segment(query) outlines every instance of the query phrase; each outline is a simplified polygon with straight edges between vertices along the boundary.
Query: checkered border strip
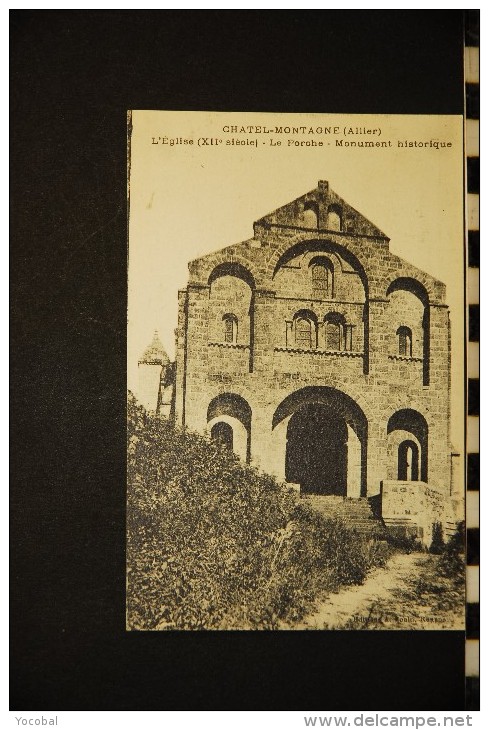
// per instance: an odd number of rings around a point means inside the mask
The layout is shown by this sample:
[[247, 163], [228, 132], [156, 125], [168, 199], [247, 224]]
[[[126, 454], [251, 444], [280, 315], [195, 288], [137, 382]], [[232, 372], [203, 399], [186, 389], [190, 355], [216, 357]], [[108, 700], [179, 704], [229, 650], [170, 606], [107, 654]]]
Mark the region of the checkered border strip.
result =
[[467, 537], [466, 626], [465, 674], [466, 678], [466, 709], [476, 711], [480, 709], [479, 670], [479, 557], [479, 490], [480, 482], [479, 459], [479, 340], [480, 336], [479, 315], [479, 263], [480, 245], [479, 222], [479, 54], [480, 10], [468, 10], [464, 12], [465, 54], [465, 176], [467, 236], [466, 243], [466, 294], [467, 316], [467, 361], [466, 365], [467, 381], [466, 406], [467, 420], [466, 443], [466, 515]]

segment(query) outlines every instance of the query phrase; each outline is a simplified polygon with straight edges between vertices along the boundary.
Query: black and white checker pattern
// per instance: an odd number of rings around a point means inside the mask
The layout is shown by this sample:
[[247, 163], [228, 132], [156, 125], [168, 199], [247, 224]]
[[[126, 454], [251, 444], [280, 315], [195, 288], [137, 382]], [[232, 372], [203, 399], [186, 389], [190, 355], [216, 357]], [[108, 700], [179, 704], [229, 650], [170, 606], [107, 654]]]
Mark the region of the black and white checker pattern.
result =
[[465, 126], [467, 250], [466, 265], [466, 299], [468, 310], [467, 325], [467, 441], [466, 490], [467, 556], [466, 633], [466, 709], [479, 711], [480, 703], [479, 676], [479, 488], [480, 481], [479, 460], [479, 249], [479, 42], [480, 10], [467, 10], [465, 14]]

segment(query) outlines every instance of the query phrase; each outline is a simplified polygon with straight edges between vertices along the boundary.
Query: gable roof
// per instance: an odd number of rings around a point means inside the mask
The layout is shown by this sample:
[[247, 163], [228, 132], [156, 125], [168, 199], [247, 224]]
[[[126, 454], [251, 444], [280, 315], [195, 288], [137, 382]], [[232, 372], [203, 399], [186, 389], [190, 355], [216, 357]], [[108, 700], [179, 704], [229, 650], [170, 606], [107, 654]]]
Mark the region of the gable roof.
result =
[[328, 211], [335, 210], [340, 213], [342, 222], [342, 232], [351, 235], [357, 235], [388, 239], [386, 235], [362, 214], [337, 195], [329, 186], [328, 181], [320, 180], [316, 188], [259, 219], [255, 224], [255, 231], [258, 226], [267, 227], [308, 229], [304, 219], [304, 210], [308, 208], [315, 209], [318, 214], [318, 229], [322, 231], [328, 231]]

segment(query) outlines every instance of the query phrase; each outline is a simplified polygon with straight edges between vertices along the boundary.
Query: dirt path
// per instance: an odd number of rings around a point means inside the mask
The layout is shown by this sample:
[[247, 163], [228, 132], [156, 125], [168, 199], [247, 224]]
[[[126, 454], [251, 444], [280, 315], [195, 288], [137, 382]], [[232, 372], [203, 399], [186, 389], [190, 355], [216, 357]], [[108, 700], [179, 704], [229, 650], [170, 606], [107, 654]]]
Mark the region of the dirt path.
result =
[[384, 568], [377, 569], [370, 574], [363, 585], [344, 587], [337, 593], [330, 593], [314, 612], [307, 616], [298, 628], [303, 629], [396, 629], [424, 629], [455, 628], [453, 613], [448, 616], [440, 616], [433, 621], [432, 608], [428, 605], [413, 605], [412, 601], [404, 600], [400, 591], [408, 591], [408, 585], [414, 581], [423, 569], [423, 557], [415, 553], [410, 554], [397, 554], [392, 557]]

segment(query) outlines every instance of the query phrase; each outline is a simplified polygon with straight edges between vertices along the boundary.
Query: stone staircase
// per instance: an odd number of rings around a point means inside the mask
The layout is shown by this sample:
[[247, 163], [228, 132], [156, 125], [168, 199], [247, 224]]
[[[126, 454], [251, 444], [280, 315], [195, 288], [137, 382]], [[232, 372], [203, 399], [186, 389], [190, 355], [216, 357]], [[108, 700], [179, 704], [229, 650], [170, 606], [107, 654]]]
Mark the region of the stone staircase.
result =
[[338, 496], [305, 495], [301, 498], [312, 507], [326, 517], [340, 519], [348, 526], [368, 538], [373, 539], [385, 539], [386, 535], [386, 529], [380, 518], [376, 517], [373, 512], [368, 498], [350, 498]]

